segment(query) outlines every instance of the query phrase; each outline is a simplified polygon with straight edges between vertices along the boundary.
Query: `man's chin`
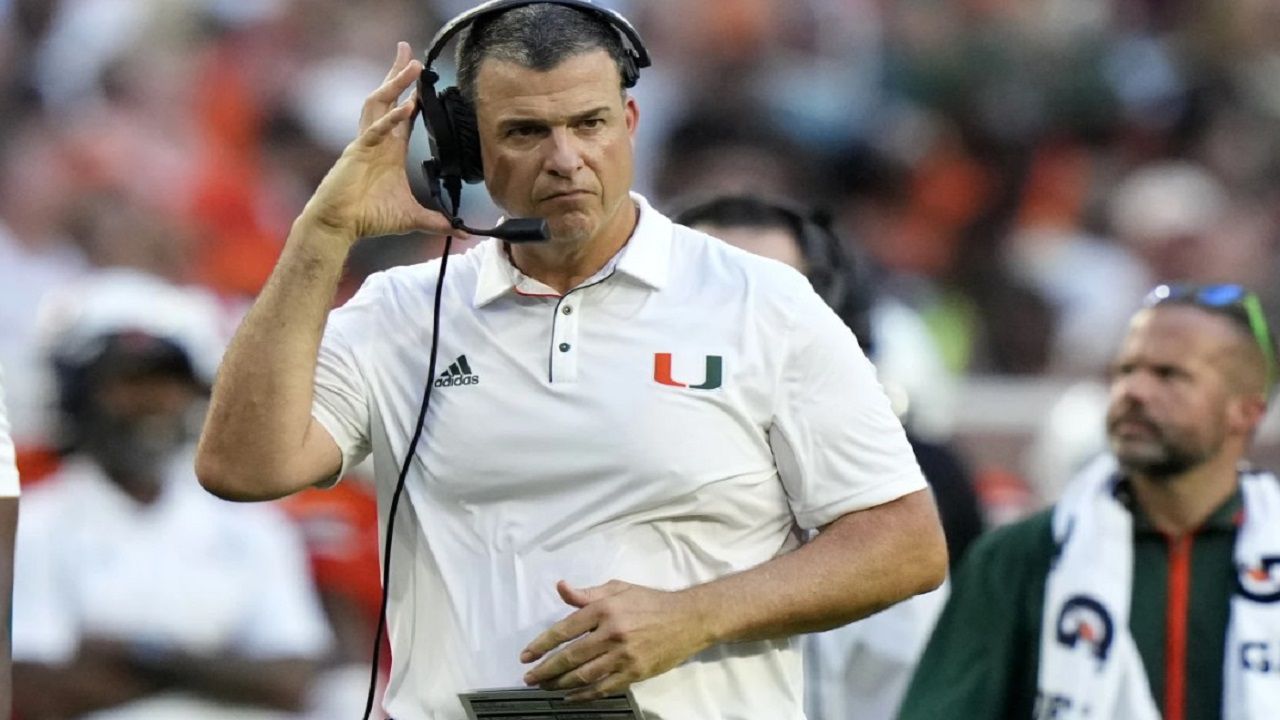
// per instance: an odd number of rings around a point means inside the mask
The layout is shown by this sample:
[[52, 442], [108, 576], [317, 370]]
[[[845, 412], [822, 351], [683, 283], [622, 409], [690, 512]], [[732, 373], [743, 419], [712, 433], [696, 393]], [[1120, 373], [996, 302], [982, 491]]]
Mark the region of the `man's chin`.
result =
[[1113, 447], [1113, 452], [1122, 471], [1128, 475], [1135, 475], [1154, 480], [1172, 479], [1181, 475], [1195, 465], [1194, 461], [1170, 452], [1165, 448], [1144, 447], [1140, 448], [1117, 448]]
[[1168, 454], [1162, 446], [1148, 442], [1117, 440], [1113, 439], [1110, 444], [1112, 452], [1121, 468], [1128, 473], [1148, 474], [1151, 470], [1166, 465], [1169, 461]]
[[562, 244], [582, 244], [591, 238], [595, 227], [588, 217], [575, 213], [570, 215], [548, 218], [548, 226], [552, 242]]

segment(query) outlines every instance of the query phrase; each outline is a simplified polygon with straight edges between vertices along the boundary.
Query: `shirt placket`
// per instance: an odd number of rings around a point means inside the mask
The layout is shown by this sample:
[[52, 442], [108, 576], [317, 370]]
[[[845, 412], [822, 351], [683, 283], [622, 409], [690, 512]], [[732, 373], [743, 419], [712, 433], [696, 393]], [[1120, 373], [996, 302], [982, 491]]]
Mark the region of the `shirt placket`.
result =
[[557, 383], [576, 382], [578, 378], [579, 358], [580, 351], [578, 346], [581, 309], [585, 295], [581, 287], [572, 291], [560, 298], [556, 305], [553, 318], [549, 365], [549, 379], [553, 384]]

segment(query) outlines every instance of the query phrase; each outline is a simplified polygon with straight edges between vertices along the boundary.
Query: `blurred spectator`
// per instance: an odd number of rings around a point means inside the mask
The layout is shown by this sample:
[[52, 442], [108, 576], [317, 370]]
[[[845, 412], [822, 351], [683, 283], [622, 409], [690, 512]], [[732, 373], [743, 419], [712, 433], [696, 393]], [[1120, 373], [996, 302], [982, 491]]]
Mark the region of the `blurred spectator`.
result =
[[[348, 477], [332, 488], [306, 490], [282, 501], [280, 505], [301, 531], [306, 546], [312, 577], [336, 641], [336, 647], [314, 684], [310, 705], [313, 709], [307, 720], [349, 720], [360, 717], [365, 706], [370, 680], [370, 661], [381, 605], [381, 584], [379, 555], [377, 502], [369, 479]], [[389, 647], [385, 638], [378, 684], [384, 685], [390, 669]]]
[[769, 121], [764, 107], [745, 101], [736, 101], [731, 97], [718, 99], [713, 107], [696, 106], [691, 113], [677, 120], [663, 141], [655, 181], [655, 189], [660, 202], [668, 204], [690, 196], [707, 197], [719, 193], [754, 193], [767, 196], [813, 198], [814, 169], [803, 148], [797, 145]]
[[[945, 599], [946, 587], [910, 599], [860, 621], [827, 632], [805, 636], [806, 682], [806, 714], [814, 720], [890, 720], [895, 714], [912, 672]], [[675, 216], [675, 220], [713, 235], [739, 248], [789, 264], [809, 277], [815, 289], [857, 336], [862, 347], [874, 361], [882, 338], [875, 329], [875, 294], [864, 271], [848, 258], [843, 244], [822, 218], [814, 218], [786, 205], [745, 195], [721, 195], [692, 206]], [[958, 561], [983, 528], [979, 508], [966, 467], [954, 451], [944, 445], [920, 441], [908, 429], [908, 436], [926, 478], [934, 492], [953, 564]]]
[[1215, 241], [1215, 233], [1225, 219], [1229, 210], [1229, 199], [1225, 188], [1203, 167], [1184, 161], [1169, 161], [1142, 166], [1124, 178], [1114, 193], [1110, 209], [1111, 224], [1118, 239], [1143, 259], [1156, 282], [1220, 281], [1224, 278], [1203, 276], [1216, 266], [1214, 256], [1222, 250]]
[[268, 711], [300, 711], [304, 708], [315, 665], [329, 643], [329, 632], [307, 575], [301, 542], [277, 508], [226, 505], [203, 492], [194, 478], [190, 446], [200, 422], [201, 404], [222, 347], [217, 305], [201, 292], [181, 289], [132, 270], [101, 272], [49, 298], [41, 317], [43, 336], [57, 377], [60, 441], [72, 455], [54, 477], [27, 493], [19, 535], [14, 609], [15, 707], [20, 716], [32, 720], [93, 714], [101, 718], [224, 718], [281, 717]]
[[1089, 190], [1098, 180], [1101, 171], [1094, 156], [1079, 142], [1065, 140], [1041, 145], [1033, 155], [1006, 255], [1012, 273], [1035, 289], [1052, 304], [1056, 318], [1049, 369], [1058, 374], [1089, 377], [1099, 374], [1105, 367], [1117, 342], [1122, 338], [1129, 316], [1151, 281], [1146, 266], [1129, 248], [1088, 230]]
[[8, 400], [13, 437], [20, 451], [42, 442], [46, 434], [45, 406], [52, 390], [44, 381], [42, 362], [35, 349], [35, 308], [45, 294], [82, 272], [84, 259], [62, 232], [61, 222], [73, 198], [68, 191], [72, 184], [71, 172], [59, 148], [54, 132], [35, 116], [15, 119], [0, 139], [0, 362], [8, 376]]

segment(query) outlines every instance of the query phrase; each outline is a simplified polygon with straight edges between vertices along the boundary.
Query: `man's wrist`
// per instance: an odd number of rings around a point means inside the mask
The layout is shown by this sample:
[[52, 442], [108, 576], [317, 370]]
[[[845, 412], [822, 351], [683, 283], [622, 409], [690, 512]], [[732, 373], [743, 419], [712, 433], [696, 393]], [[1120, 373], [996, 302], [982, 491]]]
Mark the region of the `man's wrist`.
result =
[[724, 603], [717, 599], [714, 589], [706, 584], [693, 586], [675, 593], [685, 605], [690, 616], [698, 652], [731, 640], [731, 633], [729, 619], [732, 612], [729, 608], [723, 607]]
[[348, 251], [358, 238], [357, 234], [353, 228], [325, 217], [322, 213], [315, 211], [309, 204], [295, 220], [290, 232], [290, 238], [306, 238], [313, 242], [318, 242], [327, 247], [339, 248], [344, 252]]

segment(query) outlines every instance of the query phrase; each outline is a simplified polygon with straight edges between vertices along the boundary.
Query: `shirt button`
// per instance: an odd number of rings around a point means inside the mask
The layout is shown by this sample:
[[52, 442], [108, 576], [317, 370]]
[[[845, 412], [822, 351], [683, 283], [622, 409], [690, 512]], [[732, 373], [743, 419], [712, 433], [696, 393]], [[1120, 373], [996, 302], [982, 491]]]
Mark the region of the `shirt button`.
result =
[[562, 352], [568, 352], [571, 347], [569, 343], [559, 343], [559, 350]]
[[571, 315], [573, 311], [572, 306], [564, 306], [561, 311], [563, 315]]

